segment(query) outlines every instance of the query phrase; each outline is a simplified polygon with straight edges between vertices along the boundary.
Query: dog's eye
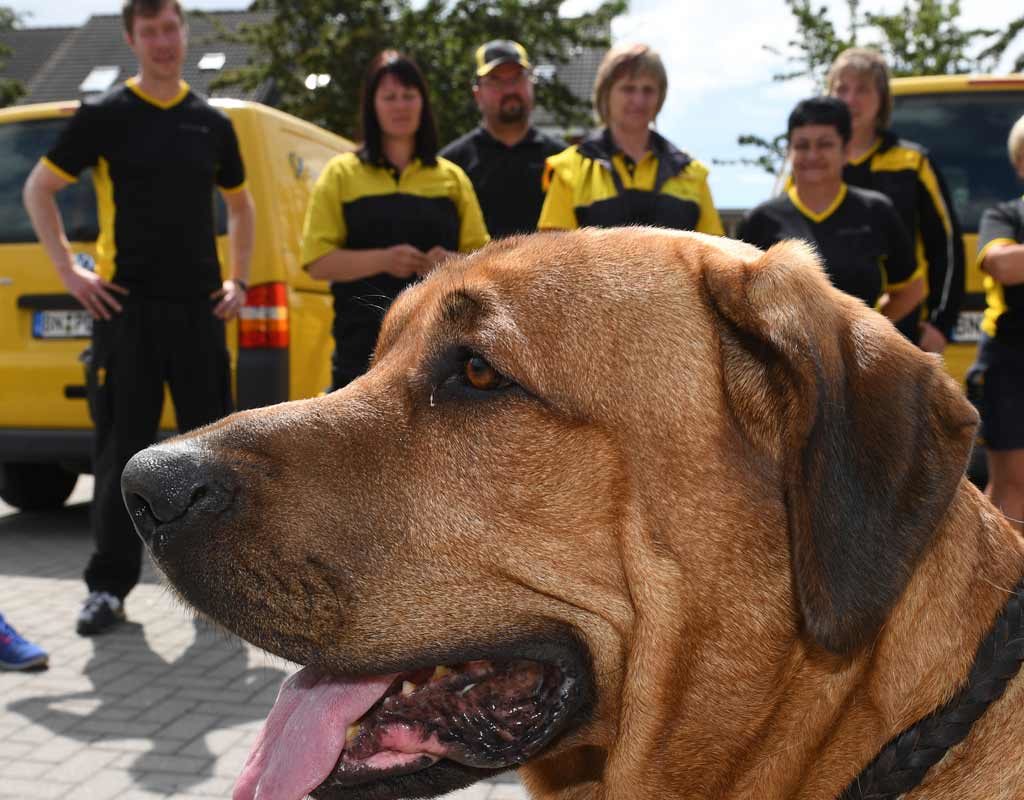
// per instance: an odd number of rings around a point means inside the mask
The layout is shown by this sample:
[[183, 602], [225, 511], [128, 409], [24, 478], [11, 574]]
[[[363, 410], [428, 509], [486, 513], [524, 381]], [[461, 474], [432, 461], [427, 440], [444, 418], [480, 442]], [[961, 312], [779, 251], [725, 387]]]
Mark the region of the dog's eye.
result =
[[490, 391], [510, 386], [511, 382], [494, 368], [488, 361], [478, 355], [470, 355], [463, 364], [463, 374], [467, 383], [475, 389], [483, 391]]

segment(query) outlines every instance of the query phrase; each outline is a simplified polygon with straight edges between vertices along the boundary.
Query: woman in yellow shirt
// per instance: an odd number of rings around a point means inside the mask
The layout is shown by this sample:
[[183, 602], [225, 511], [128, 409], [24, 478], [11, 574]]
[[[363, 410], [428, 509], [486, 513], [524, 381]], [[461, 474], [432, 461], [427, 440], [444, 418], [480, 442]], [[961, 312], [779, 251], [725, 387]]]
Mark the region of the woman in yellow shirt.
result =
[[481, 247], [489, 240], [482, 213], [468, 176], [455, 164], [437, 155], [437, 135], [425, 80], [416, 64], [408, 57], [390, 49], [373, 58], [362, 88], [362, 120], [364, 144], [357, 152], [341, 154], [330, 160], [317, 180], [308, 205], [303, 233], [302, 261], [312, 277], [330, 281], [335, 305], [332, 391], [346, 385], [367, 370], [384, 313], [401, 290], [425, 274], [454, 252], [465, 253]]
[[594, 87], [594, 111], [605, 126], [579, 144], [548, 158], [544, 179], [547, 194], [538, 223], [539, 230], [570, 229], [587, 226], [606, 227], [641, 224], [722, 235], [724, 231], [709, 190], [706, 167], [651, 129], [667, 93], [667, 76], [659, 55], [644, 44], [635, 44], [610, 49], [599, 68]]

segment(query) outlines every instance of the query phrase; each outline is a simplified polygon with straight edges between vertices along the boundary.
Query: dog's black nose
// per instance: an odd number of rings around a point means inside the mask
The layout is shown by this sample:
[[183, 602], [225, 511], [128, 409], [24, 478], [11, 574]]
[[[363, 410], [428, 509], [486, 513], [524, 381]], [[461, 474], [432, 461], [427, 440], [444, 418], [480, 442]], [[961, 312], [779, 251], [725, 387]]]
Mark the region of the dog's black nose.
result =
[[223, 511], [229, 507], [234, 496], [236, 484], [230, 472], [196, 451], [173, 445], [151, 447], [135, 455], [127, 464], [122, 474], [121, 484], [124, 501], [137, 531], [145, 543], [152, 548], [177, 532], [200, 523], [204, 517]]

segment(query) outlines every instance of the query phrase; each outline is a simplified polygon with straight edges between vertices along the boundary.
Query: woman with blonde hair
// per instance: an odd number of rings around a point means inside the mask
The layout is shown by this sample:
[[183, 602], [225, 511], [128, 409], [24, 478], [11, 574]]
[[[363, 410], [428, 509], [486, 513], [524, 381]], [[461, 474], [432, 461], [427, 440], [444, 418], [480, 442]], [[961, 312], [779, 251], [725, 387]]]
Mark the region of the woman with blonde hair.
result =
[[[982, 330], [977, 359], [968, 374], [968, 384], [977, 402], [981, 416], [981, 438], [986, 446], [989, 480], [986, 491], [993, 503], [1019, 529], [1024, 531], [1024, 414], [1020, 413], [1024, 405], [1024, 198], [1018, 197], [988, 209], [982, 214], [979, 230], [977, 263], [984, 276], [987, 306], [981, 326]], [[1018, 176], [1024, 180], [1024, 119], [1023, 115], [1012, 128], [1008, 138], [1009, 159]]]
[[827, 93], [842, 100], [850, 109], [853, 128], [849, 159], [842, 177], [848, 185], [882, 192], [893, 202], [917, 252], [919, 274], [926, 279], [927, 295], [925, 302], [897, 324], [902, 332], [928, 352], [943, 352], [957, 320], [965, 289], [963, 244], [951, 201], [940, 174], [922, 146], [900, 138], [889, 129], [893, 107], [888, 68], [880, 53], [866, 48], [849, 48], [841, 53], [832, 64], [827, 77]]
[[538, 224], [538, 229], [573, 229], [586, 226], [608, 227], [635, 224], [694, 230], [721, 236], [724, 232], [707, 183], [708, 171], [704, 165], [670, 143], [652, 128], [667, 94], [667, 75], [659, 55], [645, 44], [616, 46], [606, 54], [596, 76], [593, 98], [595, 114], [605, 126], [578, 144], [548, 158], [543, 182], [547, 193]]

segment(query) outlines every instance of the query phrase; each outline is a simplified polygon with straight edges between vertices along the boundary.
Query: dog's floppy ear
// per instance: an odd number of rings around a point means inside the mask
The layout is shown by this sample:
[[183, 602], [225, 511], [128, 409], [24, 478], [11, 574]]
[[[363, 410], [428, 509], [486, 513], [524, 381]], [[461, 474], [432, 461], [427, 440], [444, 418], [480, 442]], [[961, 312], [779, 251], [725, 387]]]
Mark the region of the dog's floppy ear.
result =
[[830, 286], [811, 249], [797, 242], [784, 242], [759, 258], [713, 258], [703, 272], [709, 303], [720, 319], [722, 369], [727, 401], [740, 428], [755, 445], [775, 455], [782, 469], [795, 591], [807, 631], [822, 645], [836, 653], [849, 653], [874, 638], [948, 507], [965, 468], [978, 416], [934, 357], [921, 354], [879, 315]]

